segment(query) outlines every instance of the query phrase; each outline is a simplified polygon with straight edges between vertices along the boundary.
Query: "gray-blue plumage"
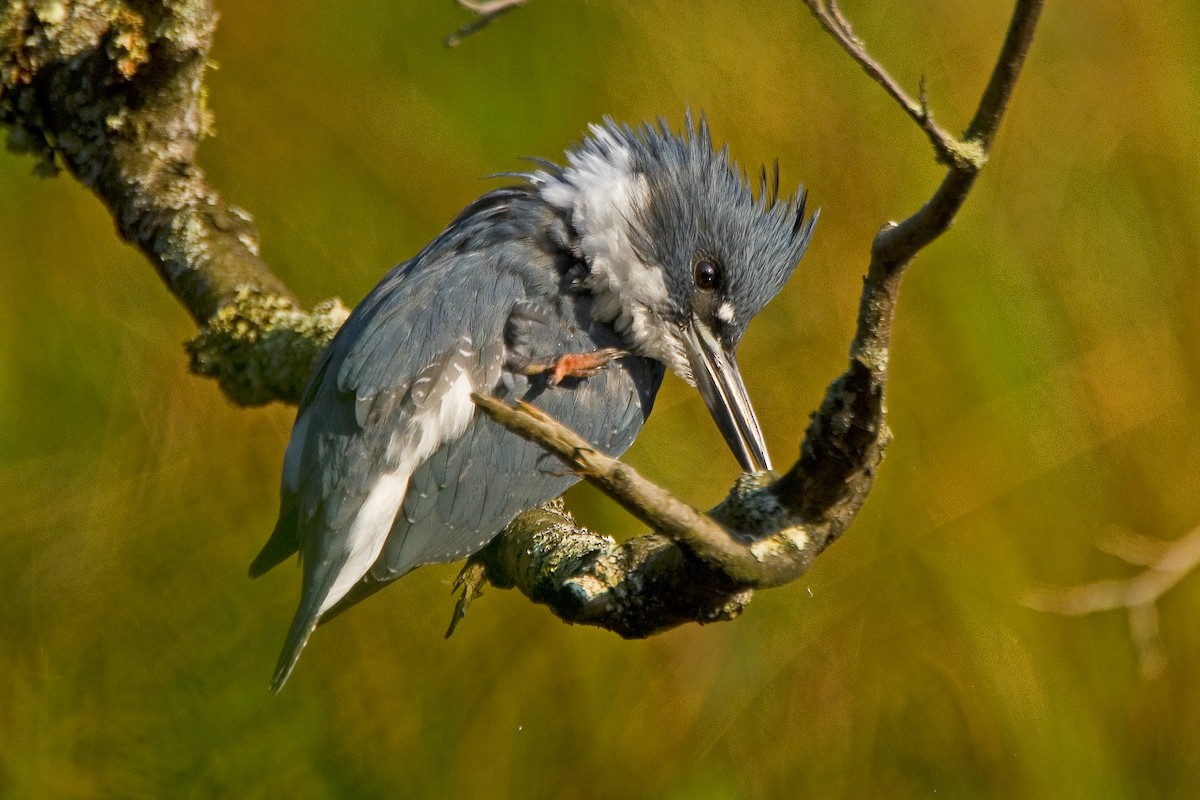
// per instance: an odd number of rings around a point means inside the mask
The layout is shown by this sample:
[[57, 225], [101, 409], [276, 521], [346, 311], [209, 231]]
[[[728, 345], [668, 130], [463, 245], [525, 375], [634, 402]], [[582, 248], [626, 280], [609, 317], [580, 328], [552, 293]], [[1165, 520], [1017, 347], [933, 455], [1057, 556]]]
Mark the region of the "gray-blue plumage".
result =
[[[471, 391], [533, 402], [611, 455], [626, 451], [648, 415], [667, 366], [700, 388], [722, 432], [747, 470], [770, 466], [732, 354], [748, 322], [781, 287], [805, 248], [816, 216], [805, 220], [802, 194], [781, 203], [765, 183], [756, 198], [723, 151], [714, 151], [703, 123], [696, 131], [689, 122], [684, 137], [660, 128], [595, 127], [562, 169], [551, 165], [526, 176], [525, 184], [489, 192], [469, 206], [424, 250], [389, 273], [352, 313], [319, 362], [303, 398], [285, 458], [279, 522], [250, 571], [258, 575], [299, 550], [304, 568], [303, 594], [272, 684], [281, 687], [316, 624], [420, 565], [457, 560], [481, 549], [520, 512], [556, 497], [577, 480], [541, 450], [474, 412]], [[583, 353], [589, 368], [558, 367], [561, 358]]]

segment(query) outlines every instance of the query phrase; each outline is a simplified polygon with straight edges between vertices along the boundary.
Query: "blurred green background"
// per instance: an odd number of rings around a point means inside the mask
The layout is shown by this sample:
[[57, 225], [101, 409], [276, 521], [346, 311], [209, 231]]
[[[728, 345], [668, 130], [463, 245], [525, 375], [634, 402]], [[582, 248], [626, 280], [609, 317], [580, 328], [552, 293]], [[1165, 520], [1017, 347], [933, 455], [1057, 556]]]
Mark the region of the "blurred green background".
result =
[[[119, 242], [101, 204], [68, 178], [34, 179], [31, 159], [0, 152], [0, 797], [594, 798], [975, 797], [1102, 798], [1194, 796], [1200, 783], [1200, 578], [1186, 579], [1160, 603], [1165, 671], [1145, 679], [1122, 613], [1068, 619], [1023, 607], [1029, 589], [1133, 574], [1094, 545], [1114, 528], [1172, 540], [1200, 524], [1200, 300], [1195, 265], [1200, 249], [1200, 5], [1050, 2], [992, 159], [953, 230], [921, 256], [906, 280], [892, 361], [891, 423], [897, 437], [860, 521], [797, 584], [760, 594], [739, 621], [677, 630], [641, 643], [565, 624], [511, 592], [489, 590], [451, 641], [443, 641], [456, 565], [423, 569], [317, 633], [284, 693], [272, 698], [266, 685], [298, 594], [299, 571], [287, 566], [251, 583], [244, 572], [275, 520], [278, 472], [293, 410], [232, 408], [212, 383], [189, 376], [181, 346], [194, 329], [139, 253]], [[259, 3], [229, 0], [221, 8], [209, 97], [218, 125], [201, 161], [224, 194], [256, 215], [266, 260], [309, 303], [335, 294], [355, 303], [391, 265], [409, 256], [523, 154], [553, 158], [605, 113], [629, 122], [701, 108], [744, 164], [781, 159], [786, 187], [802, 180], [824, 212], [811, 250], [792, 282], [750, 330], [741, 359], [777, 462], [789, 460], [826, 385], [843, 368], [869, 240], [882, 221], [911, 213], [941, 179], [923, 136], [821, 32], [799, 3], [534, 1], [452, 51], [440, 41], [468, 17], [447, 0]], [[1009, 2], [847, 3], [846, 11], [877, 56], [913, 91], [924, 73], [938, 120], [956, 131], [968, 120], [1007, 25]], [[672, 378], [629, 461], [702, 508], [722, 497], [736, 470], [698, 398]], [[583, 488], [569, 498], [587, 522], [614, 534], [638, 527], [604, 499]]]

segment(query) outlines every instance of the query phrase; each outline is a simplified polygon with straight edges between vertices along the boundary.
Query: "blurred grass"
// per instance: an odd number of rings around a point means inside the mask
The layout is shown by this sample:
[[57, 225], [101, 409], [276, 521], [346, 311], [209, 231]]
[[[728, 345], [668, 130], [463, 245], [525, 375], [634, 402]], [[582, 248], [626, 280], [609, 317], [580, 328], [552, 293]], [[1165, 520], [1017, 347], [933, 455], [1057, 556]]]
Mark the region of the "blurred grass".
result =
[[[1017, 601], [1030, 587], [1128, 574], [1093, 544], [1110, 525], [1171, 539], [1200, 523], [1200, 291], [1194, 278], [1198, 252], [1200, 9], [1178, 0], [1147, 10], [1127, 0], [1108, 4], [1050, 3], [995, 155], [954, 229], [920, 258], [906, 284], [893, 357], [892, 446], [876, 490], [855, 527], [796, 585], [760, 594], [741, 621], [632, 642], [563, 624], [512, 594], [490, 590], [452, 641], [442, 642], [455, 566], [423, 569], [318, 633], [287, 691], [272, 699], [265, 685], [298, 592], [295, 568], [249, 583], [244, 569], [273, 523], [278, 468], [291, 419], [289, 409], [233, 410], [211, 384], [188, 376], [180, 344], [192, 330], [139, 254], [119, 242], [98, 203], [68, 179], [34, 180], [28, 159], [0, 156], [0, 586], [0, 675], [0, 797], [747, 797], [1188, 797], [1200, 783], [1200, 633], [1194, 624], [1200, 580], [1186, 580], [1161, 603], [1166, 673], [1142, 680], [1123, 616], [1066, 619], [1025, 610]], [[358, 298], [488, 185], [478, 177], [519, 166], [519, 155], [555, 156], [602, 114], [633, 121], [700, 108], [746, 164], [780, 158], [787, 184], [803, 179], [824, 215], [812, 249], [791, 285], [750, 331], [741, 359], [778, 462], [792, 454], [824, 386], [842, 369], [870, 235], [924, 200], [940, 176], [920, 135], [820, 33], [798, 4], [533, 2], [451, 52], [439, 44], [464, 18], [448, 3], [224, 3], [209, 91], [219, 131], [202, 152], [215, 184], [258, 218], [266, 258], [304, 298]], [[994, 56], [1010, 5], [922, 2], [848, 5], [858, 31], [909, 88], [926, 73], [934, 110], [951, 129], [966, 121]], [[697, 397], [673, 380], [630, 460], [702, 507], [718, 500], [735, 472]], [[604, 530], [633, 530], [628, 518], [585, 488], [571, 494], [583, 517]]]

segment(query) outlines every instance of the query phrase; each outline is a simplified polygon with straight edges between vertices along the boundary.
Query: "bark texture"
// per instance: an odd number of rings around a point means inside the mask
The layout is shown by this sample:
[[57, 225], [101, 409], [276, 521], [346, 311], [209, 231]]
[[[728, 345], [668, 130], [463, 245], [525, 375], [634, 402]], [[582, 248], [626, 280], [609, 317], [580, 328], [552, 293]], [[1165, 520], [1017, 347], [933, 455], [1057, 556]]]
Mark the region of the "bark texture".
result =
[[213, 125], [203, 84], [217, 19], [211, 0], [40, 0], [13, 0], [0, 13], [0, 123], [8, 128], [7, 147], [36, 157], [38, 173], [51, 176], [63, 168], [94, 193], [111, 212], [119, 235], [145, 253], [167, 286], [203, 330], [192, 349], [194, 369], [217, 378], [236, 403], [256, 404], [279, 398], [295, 401], [316, 357], [346, 314], [334, 300], [309, 315], [259, 257], [258, 234], [249, 213], [223, 199], [196, 163], [197, 148]]

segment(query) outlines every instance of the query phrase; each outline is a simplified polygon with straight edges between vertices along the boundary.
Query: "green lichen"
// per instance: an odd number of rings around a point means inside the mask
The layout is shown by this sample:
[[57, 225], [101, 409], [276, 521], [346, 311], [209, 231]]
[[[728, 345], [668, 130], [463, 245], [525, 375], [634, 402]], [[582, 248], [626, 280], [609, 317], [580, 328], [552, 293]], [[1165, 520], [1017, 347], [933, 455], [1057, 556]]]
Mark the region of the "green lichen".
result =
[[711, 514], [748, 547], [752, 557], [761, 565], [777, 565], [769, 571], [770, 575], [753, 582], [760, 588], [787, 582], [806, 569], [815, 553], [815, 539], [812, 528], [785, 505], [776, 492], [776, 474], [772, 472], [746, 473], [737, 480], [729, 495]]
[[743, 473], [738, 479], [726, 499], [712, 511], [711, 515], [726, 527], [747, 539], [753, 540], [780, 530], [788, 512], [772, 488], [777, 476], [772, 472]]
[[951, 166], [959, 169], [977, 171], [981, 170], [986, 164], [988, 159], [988, 153], [985, 145], [976, 139], [955, 140], [952, 145], [947, 146], [948, 153], [952, 160]]
[[261, 405], [276, 399], [297, 404], [316, 361], [349, 313], [338, 299], [323, 301], [309, 313], [289, 299], [252, 289], [242, 289], [208, 321], [186, 346], [191, 358], [191, 369], [196, 374], [216, 378], [224, 391], [235, 403], [246, 406]]
[[789, 556], [793, 553], [802, 553], [811, 546], [812, 540], [806, 528], [802, 526], [796, 526], [783, 529], [771, 536], [751, 543], [750, 548], [752, 555], [761, 562], [768, 562]]

